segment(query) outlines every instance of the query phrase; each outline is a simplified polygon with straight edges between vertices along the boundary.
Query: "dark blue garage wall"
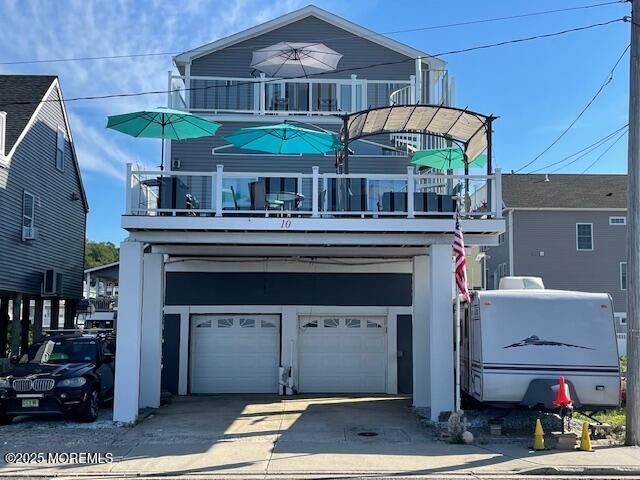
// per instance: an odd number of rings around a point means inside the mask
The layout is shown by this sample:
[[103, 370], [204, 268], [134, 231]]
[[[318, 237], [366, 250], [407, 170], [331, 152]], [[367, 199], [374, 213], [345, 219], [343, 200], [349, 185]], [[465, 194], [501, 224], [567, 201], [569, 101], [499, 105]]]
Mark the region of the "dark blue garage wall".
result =
[[254, 272], [167, 272], [165, 305], [301, 305], [368, 306], [410, 306], [412, 302], [412, 274], [383, 273], [379, 274], [367, 273], [276, 273]]

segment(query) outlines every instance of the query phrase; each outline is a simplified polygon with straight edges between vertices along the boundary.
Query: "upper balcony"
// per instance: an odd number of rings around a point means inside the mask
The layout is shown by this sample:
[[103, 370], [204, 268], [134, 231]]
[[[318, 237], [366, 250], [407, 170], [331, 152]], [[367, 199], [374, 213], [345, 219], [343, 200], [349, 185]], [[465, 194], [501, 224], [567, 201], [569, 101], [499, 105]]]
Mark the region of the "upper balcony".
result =
[[[358, 78], [354, 73], [349, 79], [312, 78], [298, 79], [275, 79], [263, 76], [242, 78], [204, 76], [184, 76], [169, 74], [169, 108], [188, 110], [194, 113], [216, 115], [220, 114], [329, 116], [396, 104], [414, 104], [419, 101], [420, 86], [413, 75], [405, 80], [370, 80]], [[191, 85], [188, 90], [184, 85]]]
[[[126, 211], [122, 219], [122, 227], [132, 232], [179, 232], [182, 238], [192, 241], [204, 232], [222, 235], [230, 233], [253, 233], [265, 240], [268, 235], [330, 233], [338, 234], [333, 241], [340, 242], [345, 234], [405, 234], [401, 241], [411, 244], [411, 235], [437, 235], [453, 232], [455, 227], [454, 212], [458, 202], [464, 231], [479, 243], [493, 243], [504, 229], [502, 216], [501, 175], [499, 170], [493, 175], [438, 175], [417, 173], [409, 166], [405, 175], [319, 173], [319, 167], [313, 167], [311, 172], [299, 173], [228, 172], [220, 164], [214, 172], [183, 172], [137, 171], [128, 166], [126, 196]], [[240, 236], [238, 242], [247, 238]]]

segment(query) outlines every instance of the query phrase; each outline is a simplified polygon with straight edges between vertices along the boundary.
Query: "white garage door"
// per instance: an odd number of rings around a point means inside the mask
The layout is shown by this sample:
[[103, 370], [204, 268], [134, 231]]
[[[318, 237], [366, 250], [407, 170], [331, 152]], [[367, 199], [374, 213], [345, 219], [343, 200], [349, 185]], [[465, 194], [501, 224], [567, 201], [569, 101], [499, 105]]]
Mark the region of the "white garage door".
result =
[[310, 393], [384, 393], [386, 389], [387, 363], [387, 340], [386, 317], [325, 316], [300, 316], [300, 362], [299, 383], [300, 391]]
[[190, 381], [190, 393], [277, 393], [277, 376], [279, 361], [279, 317], [272, 315], [191, 315]]

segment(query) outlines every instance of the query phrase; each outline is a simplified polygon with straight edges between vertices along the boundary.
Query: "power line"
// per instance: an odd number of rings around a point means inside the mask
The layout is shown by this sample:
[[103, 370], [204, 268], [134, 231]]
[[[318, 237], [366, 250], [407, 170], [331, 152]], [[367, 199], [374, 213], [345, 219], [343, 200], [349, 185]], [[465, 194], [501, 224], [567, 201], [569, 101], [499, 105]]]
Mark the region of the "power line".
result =
[[[626, 3], [626, 0], [611, 1], [581, 6], [525, 13], [507, 16], [473, 20], [461, 22], [405, 29], [359, 36], [349, 35], [350, 36], [330, 37], [321, 41], [342, 40], [347, 40], [355, 38], [365, 38], [374, 37], [380, 35], [390, 35], [448, 28], [480, 24], [538, 16], [572, 11], [589, 9], [617, 4]], [[147, 57], [177, 55], [184, 52], [184, 51], [157, 52], [93, 56], [49, 59], [35, 60], [22, 60], [6, 61], [0, 62], [0, 65], [15, 65], [36, 64], [102, 60]], [[230, 46], [224, 50], [239, 50], [248, 49], [252, 50], [267, 47], [267, 45], [263, 47], [254, 45], [252, 46]]]
[[[494, 43], [475, 46], [462, 49], [440, 52], [429, 57], [436, 57], [464, 53], [483, 49], [514, 44], [541, 39], [553, 37], [608, 25], [623, 21], [627, 21], [627, 17], [616, 19], [549, 33], [508, 40]], [[245, 82], [238, 82], [232, 85], [226, 84], [218, 84], [201, 87], [193, 87], [181, 89], [148, 91], [76, 97], [65, 99], [64, 103], [88, 100], [98, 100], [114, 98], [121, 98], [172, 93], [184, 91], [192, 91], [207, 90], [219, 88], [236, 88], [243, 85], [252, 85], [257, 81], [249, 81]], [[260, 83], [265, 84], [297, 79], [314, 78], [344, 72], [352, 72], [377, 67], [395, 65], [426, 58], [424, 57], [409, 57], [401, 60], [377, 63], [356, 67], [352, 67], [319, 73], [309, 76], [298, 76], [281, 79], [275, 78]], [[5, 102], [0, 107], [12, 105], [39, 104], [45, 102], [58, 102], [59, 100], [53, 99], [49, 100]]]
[[626, 133], [627, 135], [627, 129], [620, 134], [620, 136], [611, 144], [585, 169], [580, 173], [584, 174], [585, 173], [593, 167], [606, 153], [610, 151], [613, 146], [618, 143], [619, 140], [623, 138]]
[[590, 153], [597, 148], [620, 132], [628, 127], [628, 123], [601, 138], [597, 140], [593, 143], [574, 153], [559, 160], [546, 165], [530, 172], [525, 173], [528, 175], [537, 173], [546, 170], [551, 167], [553, 167], [584, 153], [584, 154], [560, 168], [563, 168], [571, 164]]
[[630, 47], [628, 44], [627, 46], [618, 58], [605, 79], [596, 92], [581, 111], [574, 119], [549, 145], [530, 161], [515, 171], [517, 172], [521, 171], [534, 163], [562, 139], [571, 129], [591, 106], [604, 89], [613, 79], [614, 72]]

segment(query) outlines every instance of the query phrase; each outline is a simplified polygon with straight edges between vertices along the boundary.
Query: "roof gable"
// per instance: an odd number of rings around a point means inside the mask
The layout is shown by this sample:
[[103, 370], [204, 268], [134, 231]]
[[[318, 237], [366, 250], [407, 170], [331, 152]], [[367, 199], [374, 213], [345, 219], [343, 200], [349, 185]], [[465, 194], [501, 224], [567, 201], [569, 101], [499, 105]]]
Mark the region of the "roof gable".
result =
[[5, 153], [10, 153], [17, 142], [37, 109], [40, 102], [48, 91], [56, 77], [52, 76], [24, 75], [0, 75], [0, 111], [7, 112], [6, 123], [6, 134]]
[[228, 47], [235, 44], [264, 34], [307, 17], [312, 16], [385, 47], [412, 58], [424, 57], [424, 62], [436, 69], [443, 69], [447, 62], [431, 56], [427, 53], [372, 31], [318, 7], [314, 5], [307, 6], [245, 30], [194, 49], [182, 53], [174, 57], [174, 62], [179, 66], [188, 63], [194, 59]]
[[6, 145], [5, 149], [7, 158], [11, 158], [20, 142], [34, 123], [45, 102], [53, 92], [57, 93], [59, 101], [54, 102], [60, 105], [64, 119], [64, 125], [71, 149], [74, 170], [85, 209], [88, 213], [89, 208], [88, 201], [84, 187], [64, 100], [57, 76], [19, 75], [0, 75], [0, 111], [7, 111], [6, 126]]
[[627, 175], [606, 174], [602, 175], [598, 174], [587, 175], [581, 174], [503, 174], [502, 179], [502, 195], [505, 208], [510, 209], [627, 209]]

